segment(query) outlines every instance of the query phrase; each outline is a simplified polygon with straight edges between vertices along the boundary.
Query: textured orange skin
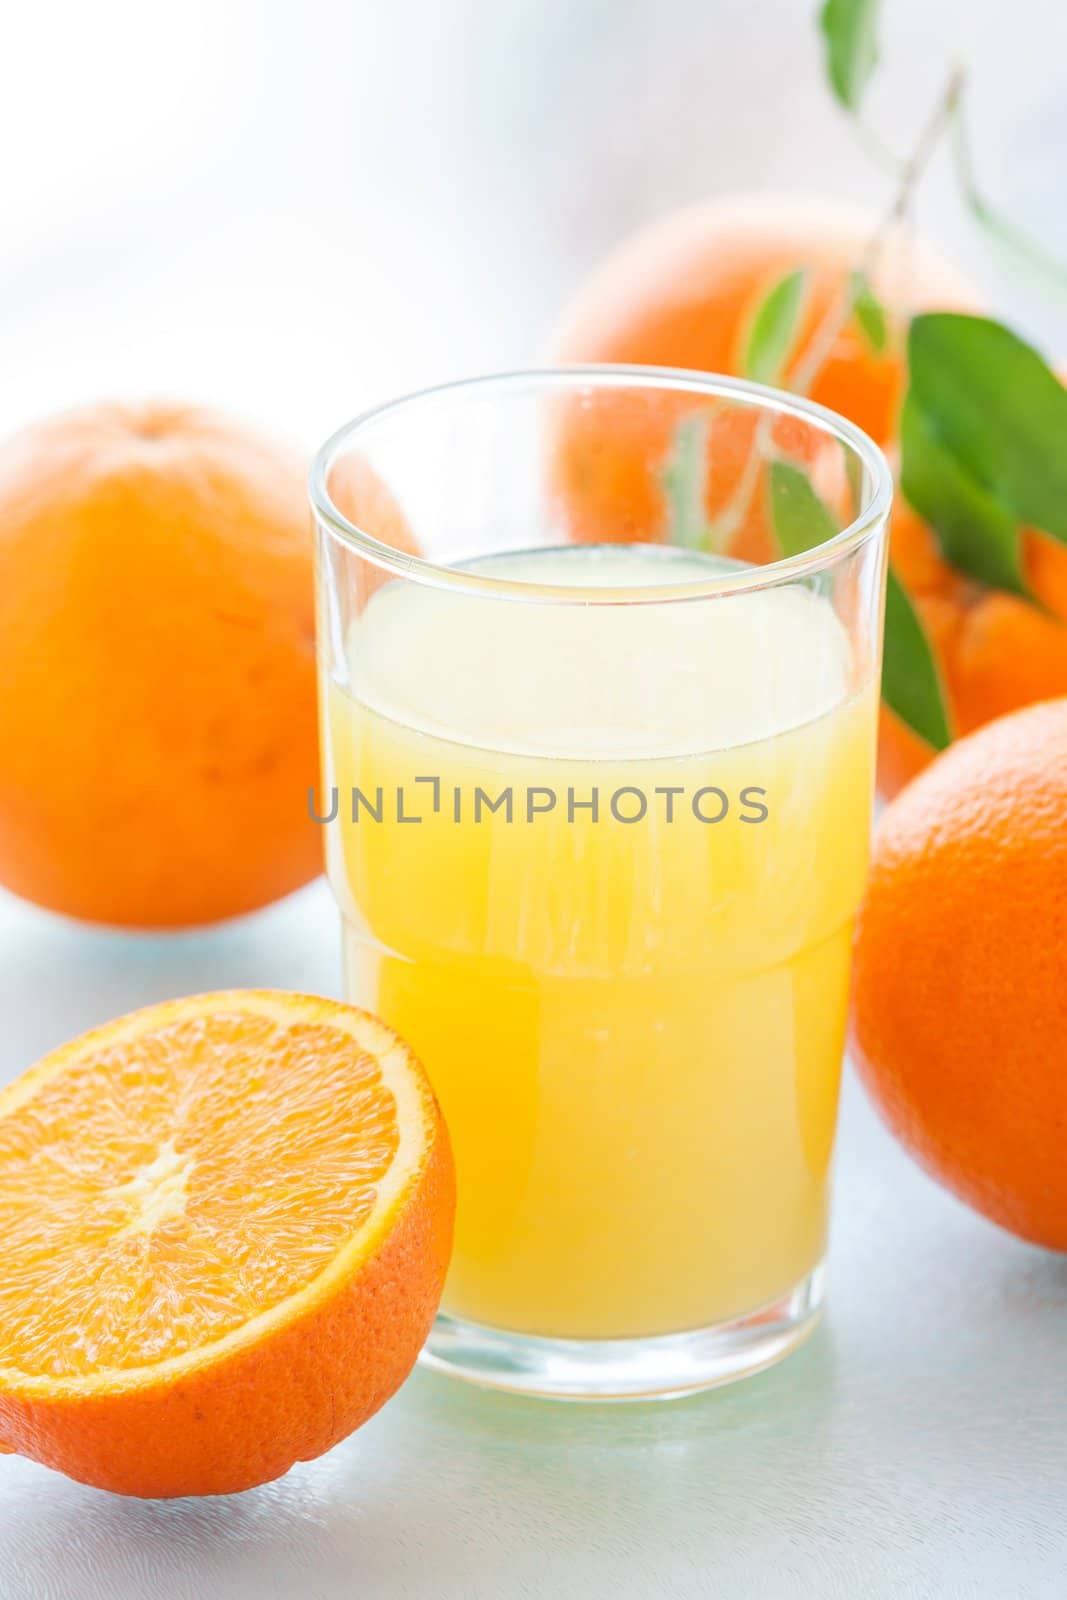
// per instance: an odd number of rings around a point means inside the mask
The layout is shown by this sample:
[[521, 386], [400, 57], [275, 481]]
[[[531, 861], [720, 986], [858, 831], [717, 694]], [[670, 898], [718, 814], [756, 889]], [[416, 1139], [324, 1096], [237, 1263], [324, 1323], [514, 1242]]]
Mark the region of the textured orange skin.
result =
[[124, 1494], [149, 1498], [234, 1493], [277, 1478], [297, 1462], [320, 1456], [371, 1417], [408, 1377], [438, 1309], [451, 1251], [455, 1196], [454, 1164], [446, 1126], [434, 1100], [435, 1130], [425, 1163], [401, 1202], [393, 1227], [352, 1277], [261, 1342], [248, 1344], [170, 1380], [155, 1380], [101, 1394], [40, 1400], [0, 1392], [0, 1448], [22, 1454], [88, 1485]]
[[[877, 224], [874, 217], [816, 196], [753, 193], [721, 196], [668, 217], [623, 243], [591, 276], [566, 312], [550, 347], [553, 360], [565, 363], [601, 362], [657, 365], [739, 376], [750, 324], [765, 294], [786, 273], [802, 266], [808, 270], [808, 302], [785, 381], [788, 386], [815, 327], [821, 323], [861, 258]], [[595, 407], [573, 412], [560, 432], [554, 471], [562, 513], [575, 540], [662, 539], [665, 508], [656, 473], [647, 471], [668, 449], [668, 427], [641, 439], [639, 418], [619, 429], [619, 406], [598, 400]], [[881, 444], [894, 434], [905, 379], [899, 315], [887, 350], [878, 356], [850, 323], [838, 337], [810, 391], [811, 397], [854, 421]], [[917, 246], [909, 261], [893, 250], [876, 286], [889, 309], [973, 308], [976, 298], [964, 278], [928, 250]], [[768, 560], [774, 551], [759, 505], [747, 520], [731, 553], [748, 560]], [[728, 461], [724, 483], [722, 441], [717, 438], [709, 480], [708, 515], [728, 497], [738, 472]]]
[[[1045, 610], [1013, 595], [984, 588], [949, 566], [941, 555], [934, 534], [898, 494], [891, 525], [891, 559], [920, 616], [938, 664], [954, 734], [967, 734], [994, 718], [1041, 700], [1067, 695], [1067, 548], [1030, 530], [1023, 533], [1023, 570], [1030, 588]], [[878, 788], [884, 798], [892, 797], [934, 758], [932, 749], [883, 705], [878, 748]]]
[[1003, 717], [950, 747], [886, 809], [876, 833], [871, 875], [856, 929], [851, 1045], [861, 1077], [891, 1129], [931, 1175], [982, 1214], [1029, 1241], [1067, 1251], [1067, 983], [1067, 701], [1057, 699]]
[[192, 408], [98, 405], [32, 426], [0, 447], [0, 883], [27, 899], [77, 918], [135, 928], [204, 924], [261, 907], [309, 880], [321, 870], [321, 837], [307, 813], [306, 794], [318, 779], [312, 544], [300, 461], [222, 417]]

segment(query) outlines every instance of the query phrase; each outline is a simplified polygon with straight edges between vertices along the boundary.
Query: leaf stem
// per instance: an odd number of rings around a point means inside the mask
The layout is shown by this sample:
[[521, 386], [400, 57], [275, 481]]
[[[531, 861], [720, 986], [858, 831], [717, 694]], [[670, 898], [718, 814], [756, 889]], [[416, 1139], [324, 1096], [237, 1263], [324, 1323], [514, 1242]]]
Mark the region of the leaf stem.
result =
[[853, 118], [852, 123], [858, 141], [870, 159], [888, 175], [899, 179], [903, 173], [906, 162], [886, 145], [875, 130], [857, 116]]
[[[910, 156], [902, 163], [896, 192], [867, 245], [857, 269], [865, 278], [873, 275], [889, 239], [896, 228], [907, 222], [916, 189], [953, 115], [965, 82], [964, 68], [956, 64]], [[790, 387], [797, 394], [806, 395], [821, 371], [852, 314], [852, 282], [846, 281], [813, 334], [794, 374]]]
[[999, 244], [1013, 261], [1037, 277], [1043, 287], [1053, 291], [1061, 304], [1067, 288], [1067, 267], [1042, 243], [988, 202], [978, 187], [966, 120], [962, 90], [954, 109], [952, 132], [952, 147], [958, 183], [964, 200], [976, 220], [985, 230], [995, 244]]
[[[967, 80], [964, 65], [956, 62], [909, 157], [895, 164], [898, 180], [894, 195], [866, 246], [856, 271], [866, 278], [871, 277], [894, 230], [908, 223], [915, 191], [955, 113]], [[810, 337], [790, 380], [783, 384], [792, 392], [806, 397], [827, 362], [853, 314], [855, 273], [845, 280]], [[757, 428], [751, 451], [732, 497], [715, 520], [712, 532], [716, 548], [726, 548], [748, 514], [759, 480], [760, 469], [767, 458], [773, 424], [769, 414], [764, 413]]]

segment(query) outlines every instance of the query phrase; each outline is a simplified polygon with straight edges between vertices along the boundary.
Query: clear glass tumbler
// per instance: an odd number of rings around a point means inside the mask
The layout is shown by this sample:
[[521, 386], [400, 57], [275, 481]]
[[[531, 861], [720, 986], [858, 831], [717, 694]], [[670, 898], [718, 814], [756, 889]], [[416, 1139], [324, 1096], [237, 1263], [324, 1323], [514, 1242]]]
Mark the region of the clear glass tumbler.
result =
[[314, 798], [342, 919], [347, 995], [397, 1028], [424, 1061], [452, 1132], [459, 1191], [453, 1264], [426, 1361], [486, 1384], [563, 1397], [681, 1394], [760, 1369], [798, 1345], [821, 1308], [831, 1160], [848, 991], [851, 925], [868, 866], [890, 476], [880, 451], [848, 422], [787, 394], [688, 372], [603, 367], [513, 374], [445, 386], [383, 406], [343, 428], [318, 455], [311, 481], [318, 530], [320, 663], [325, 792]]

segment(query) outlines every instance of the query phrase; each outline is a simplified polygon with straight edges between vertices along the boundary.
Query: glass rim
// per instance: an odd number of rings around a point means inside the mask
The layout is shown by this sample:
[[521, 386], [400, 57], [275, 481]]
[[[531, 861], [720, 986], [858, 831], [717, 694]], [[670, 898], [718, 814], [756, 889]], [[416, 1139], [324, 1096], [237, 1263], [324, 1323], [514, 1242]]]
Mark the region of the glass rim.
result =
[[[425, 585], [488, 597], [559, 604], [611, 604], [664, 603], [711, 598], [772, 587], [826, 570], [863, 543], [888, 522], [893, 490], [891, 469], [881, 448], [859, 427], [816, 401], [749, 380], [679, 368], [616, 364], [582, 364], [503, 371], [452, 380], [415, 390], [368, 408], [338, 428], [315, 453], [308, 476], [309, 499], [316, 518], [338, 539], [380, 569]], [[808, 551], [699, 580], [619, 587], [538, 583], [468, 571], [390, 547], [345, 517], [329, 495], [328, 475], [343, 450], [366, 429], [392, 414], [418, 406], [443, 404], [479, 391], [580, 386], [607, 388], [652, 388], [738, 401], [813, 425], [848, 448], [868, 470], [874, 489], [856, 519]]]

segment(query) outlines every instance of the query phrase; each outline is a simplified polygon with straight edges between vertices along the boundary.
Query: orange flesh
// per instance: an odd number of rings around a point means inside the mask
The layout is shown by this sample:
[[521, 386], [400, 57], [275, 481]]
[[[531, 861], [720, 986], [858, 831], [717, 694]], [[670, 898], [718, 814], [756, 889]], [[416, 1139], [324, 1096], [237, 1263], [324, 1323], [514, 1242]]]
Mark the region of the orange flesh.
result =
[[75, 1379], [149, 1366], [214, 1343], [305, 1287], [323, 1271], [372, 1214], [380, 1181], [394, 1163], [400, 1143], [395, 1096], [385, 1085], [377, 1060], [349, 1033], [326, 1022], [224, 1009], [200, 1016], [179, 1015], [146, 1033], [106, 1030], [64, 1070], [20, 1080], [0, 1103], [0, 1214], [4, 1219], [4, 1268], [0, 1283], [0, 1367], [31, 1377]]

